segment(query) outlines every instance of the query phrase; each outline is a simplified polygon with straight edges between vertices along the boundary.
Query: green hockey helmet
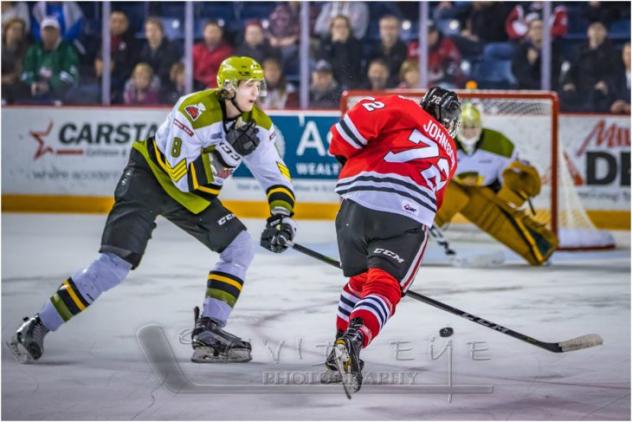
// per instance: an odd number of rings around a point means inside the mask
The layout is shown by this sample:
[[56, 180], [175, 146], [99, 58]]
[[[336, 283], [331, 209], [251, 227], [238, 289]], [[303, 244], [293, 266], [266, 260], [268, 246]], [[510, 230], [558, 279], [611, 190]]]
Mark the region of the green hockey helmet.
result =
[[260, 82], [260, 97], [266, 96], [266, 88], [263, 69], [261, 65], [255, 60], [250, 57], [244, 56], [231, 56], [223, 61], [220, 65], [217, 75], [217, 86], [222, 89], [229, 91], [235, 92], [238, 86], [240, 81], [248, 81], [252, 80]]
[[482, 132], [482, 122], [481, 113], [477, 106], [471, 102], [465, 102], [461, 109], [461, 124], [458, 131], [457, 141], [459, 142], [465, 151], [469, 154], [473, 151], [476, 144], [478, 142]]

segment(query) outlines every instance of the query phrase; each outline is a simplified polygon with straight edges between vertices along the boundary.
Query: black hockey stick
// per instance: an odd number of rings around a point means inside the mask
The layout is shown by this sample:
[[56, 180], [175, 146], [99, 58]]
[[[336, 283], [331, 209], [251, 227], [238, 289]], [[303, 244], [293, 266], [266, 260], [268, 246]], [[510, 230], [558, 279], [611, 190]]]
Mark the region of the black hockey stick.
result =
[[450, 264], [456, 267], [484, 267], [497, 266], [503, 263], [505, 259], [503, 252], [487, 253], [480, 253], [476, 255], [468, 256], [463, 256], [450, 247], [450, 243], [443, 233], [443, 232], [437, 225], [433, 224], [429, 230], [430, 234], [437, 244], [442, 247], [446, 256], [448, 256]]
[[[448, 305], [413, 291], [407, 290], [406, 295], [414, 299], [453, 314], [469, 320], [478, 324], [552, 352], [559, 353], [589, 348], [603, 344], [603, 339], [597, 334], [589, 334], [559, 342], [544, 342], [510, 329], [503, 326], [471, 314]], [[333, 266], [341, 268], [340, 262], [299, 244], [293, 243], [289, 243], [294, 249], [300, 252]]]

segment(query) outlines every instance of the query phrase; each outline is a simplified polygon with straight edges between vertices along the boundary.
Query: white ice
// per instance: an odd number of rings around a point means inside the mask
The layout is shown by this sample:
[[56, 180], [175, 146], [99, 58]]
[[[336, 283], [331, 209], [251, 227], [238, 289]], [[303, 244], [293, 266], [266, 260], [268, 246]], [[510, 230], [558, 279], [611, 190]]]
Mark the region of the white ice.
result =
[[[507, 420], [630, 419], [630, 240], [619, 250], [596, 253], [557, 253], [550, 267], [531, 268], [506, 251], [509, 260], [498, 268], [481, 269], [451, 268], [437, 247], [431, 247], [412, 289], [541, 340], [558, 341], [594, 332], [604, 338], [603, 346], [559, 355], [543, 350], [405, 297], [380, 336], [365, 352], [367, 385], [349, 402], [338, 385], [321, 388], [310, 376], [319, 373], [325, 355], [324, 346], [333, 339], [337, 297], [344, 281], [338, 270], [292, 250], [276, 256], [259, 248], [247, 279], [246, 286], [227, 329], [252, 341], [254, 360], [246, 364], [202, 365], [189, 362], [191, 350], [186, 340], [193, 321], [192, 307], [202, 303], [207, 273], [217, 256], [164, 220], [160, 220], [141, 265], [121, 285], [103, 295], [93, 306], [47, 337], [44, 357], [34, 365], [18, 365], [5, 345], [23, 316], [37, 312], [63, 279], [95, 258], [105, 216], [26, 214], [2, 214], [2, 419], [63, 420], [94, 419], [275, 420], [424, 419]], [[337, 256], [333, 222], [300, 221], [297, 241], [328, 255]], [[174, 362], [150, 362], [142, 346], [151, 346], [149, 351], [161, 352], [159, 341], [152, 343], [148, 325], [162, 327], [176, 358]], [[463, 254], [501, 249], [496, 244], [457, 242], [453, 246]], [[263, 223], [259, 220], [245, 220], [254, 238], [258, 237]], [[448, 339], [437, 336], [443, 326], [453, 326], [455, 334]], [[165, 377], [163, 364], [182, 369]]]

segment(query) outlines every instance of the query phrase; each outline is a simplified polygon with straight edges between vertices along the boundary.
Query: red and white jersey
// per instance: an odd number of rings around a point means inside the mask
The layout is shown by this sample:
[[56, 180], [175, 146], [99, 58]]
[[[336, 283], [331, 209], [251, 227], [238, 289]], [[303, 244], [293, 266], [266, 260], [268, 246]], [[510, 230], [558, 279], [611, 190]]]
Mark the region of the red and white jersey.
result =
[[363, 99], [347, 112], [340, 121], [331, 128], [332, 139], [329, 150], [332, 155], [343, 157], [347, 160], [340, 173], [335, 190], [341, 197], [352, 200], [367, 208], [404, 215], [430, 227], [433, 223], [435, 214], [442, 204], [445, 187], [454, 174], [457, 163], [455, 142], [445, 128], [421, 107], [417, 101], [401, 96], [392, 95], [381, 97]]

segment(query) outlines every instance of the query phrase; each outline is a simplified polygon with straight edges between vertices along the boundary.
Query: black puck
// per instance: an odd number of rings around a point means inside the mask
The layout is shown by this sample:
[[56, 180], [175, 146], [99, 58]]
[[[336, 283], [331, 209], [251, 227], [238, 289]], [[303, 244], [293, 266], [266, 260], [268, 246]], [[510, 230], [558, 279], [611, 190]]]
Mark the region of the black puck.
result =
[[450, 327], [445, 327], [441, 329], [440, 329], [439, 333], [441, 337], [448, 337], [452, 336], [453, 332], [454, 332], [452, 328]]

